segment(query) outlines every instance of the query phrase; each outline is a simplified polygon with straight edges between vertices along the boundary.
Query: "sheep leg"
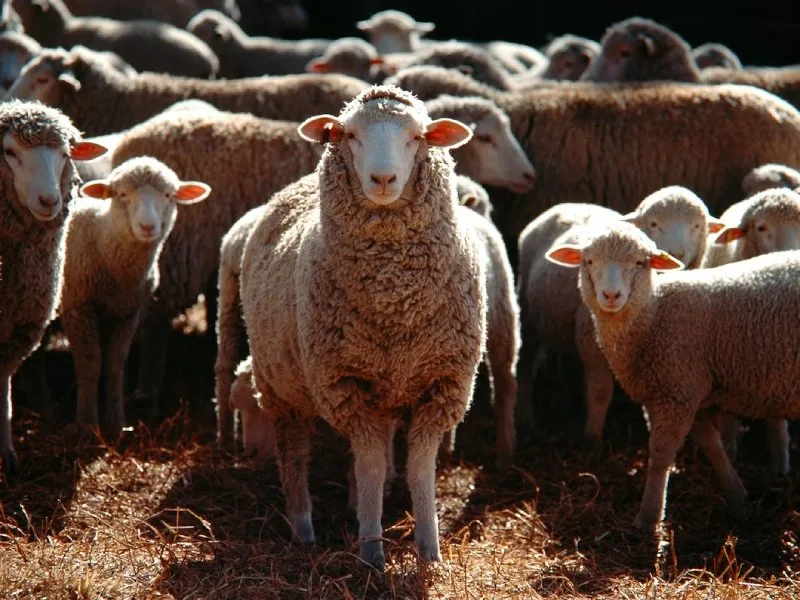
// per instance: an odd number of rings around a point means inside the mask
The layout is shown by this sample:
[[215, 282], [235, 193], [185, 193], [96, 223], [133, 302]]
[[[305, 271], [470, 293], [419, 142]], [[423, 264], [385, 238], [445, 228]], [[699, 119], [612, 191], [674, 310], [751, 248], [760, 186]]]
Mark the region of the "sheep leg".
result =
[[374, 427], [367, 431], [362, 431], [352, 442], [354, 457], [354, 470], [357, 493], [357, 503], [356, 508], [359, 525], [359, 553], [362, 560], [382, 572], [385, 562], [382, 539], [382, 528], [381, 521], [383, 506], [384, 487], [387, 467], [386, 460], [386, 447], [390, 440], [387, 436], [389, 430]]
[[52, 412], [52, 401], [47, 381], [45, 349], [40, 345], [25, 361], [20, 368], [19, 372], [23, 389], [33, 405], [45, 415], [50, 415]]
[[597, 459], [602, 453], [603, 431], [609, 408], [612, 401], [614, 388], [614, 378], [606, 359], [595, 340], [594, 327], [589, 311], [582, 307], [576, 314], [575, 337], [576, 347], [583, 366], [584, 384], [584, 394], [587, 410], [587, 419], [584, 432], [584, 437], [593, 447], [593, 454]]
[[728, 457], [731, 462], [736, 462], [738, 453], [738, 445], [741, 427], [739, 420], [736, 416], [725, 412], [721, 417], [721, 420], [719, 425], [723, 446]]
[[739, 477], [723, 447], [721, 436], [710, 415], [705, 411], [700, 411], [697, 416], [691, 432], [693, 439], [701, 449], [715, 470], [727, 502], [734, 516], [741, 519], [745, 516], [746, 498], [746, 491]]
[[0, 417], [2, 421], [0, 424], [0, 456], [3, 462], [3, 469], [6, 475], [10, 476], [17, 472], [19, 463], [16, 453], [13, 446], [13, 440], [11, 428], [11, 421], [13, 413], [12, 404], [11, 374], [4, 374], [0, 383], [0, 394], [2, 394], [2, 406], [0, 406]]
[[[397, 422], [392, 419], [387, 426], [387, 439], [385, 455], [386, 457], [386, 472], [384, 486], [384, 500], [390, 496], [392, 484], [396, 476], [396, 471], [394, 453], [394, 438], [396, 434], [397, 426]], [[355, 461], [352, 460], [348, 472], [348, 509], [356, 512], [358, 498], [355, 471]]]
[[137, 388], [135, 395], [138, 400], [149, 411], [157, 412], [158, 408], [158, 396], [162, 384], [166, 362], [167, 347], [171, 328], [170, 319], [157, 315], [148, 315], [143, 324], [141, 339], [139, 346], [140, 361]]
[[528, 432], [535, 427], [533, 411], [533, 388], [537, 372], [545, 358], [544, 347], [532, 336], [528, 335], [523, 337], [518, 360], [517, 381], [516, 418], [519, 426]]
[[516, 440], [515, 417], [517, 398], [516, 359], [513, 349], [508, 347], [509, 341], [496, 340], [489, 340], [486, 357], [489, 369], [492, 398], [495, 413], [496, 433], [496, 464], [499, 469], [508, 468], [513, 462]]
[[96, 316], [89, 310], [77, 310], [62, 314], [62, 320], [65, 332], [68, 338], [73, 357], [78, 387], [77, 397], [76, 422], [81, 427], [95, 427], [99, 426], [98, 407], [98, 391], [100, 382], [102, 354], [100, 344], [100, 335]]
[[783, 419], [766, 419], [770, 459], [770, 470], [773, 475], [784, 476], [790, 474], [790, 462], [789, 453], [790, 439], [787, 420]]
[[124, 425], [125, 418], [124, 393], [124, 373], [125, 365], [136, 330], [138, 322], [138, 312], [114, 323], [104, 349], [103, 366], [107, 379], [107, 397], [105, 405], [104, 424], [112, 435], [118, 435]]
[[313, 543], [315, 539], [311, 515], [312, 506], [308, 483], [308, 469], [311, 451], [311, 434], [313, 430], [313, 421], [309, 419], [282, 417], [275, 421], [277, 460], [281, 482], [285, 498], [287, 515], [295, 538], [303, 544]]
[[666, 400], [663, 407], [657, 404], [648, 404], [648, 414], [651, 425], [649, 441], [649, 453], [645, 487], [639, 512], [634, 522], [635, 527], [652, 532], [664, 518], [669, 472], [682, 445], [692, 426], [694, 418], [687, 402], [676, 400]]

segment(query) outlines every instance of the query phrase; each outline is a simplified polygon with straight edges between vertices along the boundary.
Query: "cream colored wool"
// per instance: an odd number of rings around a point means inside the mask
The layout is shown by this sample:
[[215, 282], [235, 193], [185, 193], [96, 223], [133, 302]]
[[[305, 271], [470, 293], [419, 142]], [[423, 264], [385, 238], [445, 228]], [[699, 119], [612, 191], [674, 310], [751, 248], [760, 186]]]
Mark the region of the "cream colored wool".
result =
[[800, 171], [792, 168], [785, 165], [772, 163], [759, 166], [755, 168], [746, 175], [742, 182], [741, 188], [744, 195], [748, 198], [760, 192], [768, 189], [780, 187], [792, 189], [796, 189], [800, 187]]

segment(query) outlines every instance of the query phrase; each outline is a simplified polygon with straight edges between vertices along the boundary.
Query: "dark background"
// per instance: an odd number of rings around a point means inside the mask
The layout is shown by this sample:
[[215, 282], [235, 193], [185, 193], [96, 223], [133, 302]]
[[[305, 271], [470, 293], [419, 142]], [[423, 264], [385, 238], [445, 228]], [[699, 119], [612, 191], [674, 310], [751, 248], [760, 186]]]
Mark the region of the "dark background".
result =
[[499, 0], [477, 2], [468, 0], [399, 0], [392, 2], [377, 0], [304, 0], [302, 4], [309, 13], [309, 29], [303, 36], [331, 38], [360, 35], [355, 26], [356, 21], [369, 17], [372, 13], [389, 8], [406, 11], [419, 21], [433, 21], [437, 28], [429, 37], [440, 39], [455, 38], [478, 41], [498, 39], [523, 43], [539, 47], [547, 43], [550, 38], [565, 33], [571, 33], [599, 40], [607, 26], [616, 21], [636, 15], [656, 20], [678, 32], [692, 47], [711, 41], [723, 43], [735, 51], [746, 65], [779, 65], [800, 63], [800, 0], [764, 0], [744, 2], [727, 2], [723, 0], [639, 0], [596, 0], [592, 2], [576, 2], [572, 0]]

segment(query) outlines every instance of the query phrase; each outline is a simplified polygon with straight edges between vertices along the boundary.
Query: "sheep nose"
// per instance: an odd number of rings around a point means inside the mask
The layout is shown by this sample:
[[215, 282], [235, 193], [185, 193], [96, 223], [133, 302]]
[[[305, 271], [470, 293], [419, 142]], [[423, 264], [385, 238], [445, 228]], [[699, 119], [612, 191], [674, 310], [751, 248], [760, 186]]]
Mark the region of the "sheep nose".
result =
[[397, 176], [395, 175], [371, 174], [370, 178], [373, 182], [382, 186], [383, 190], [386, 190], [387, 186], [393, 183], [397, 180]]
[[529, 183], [533, 183], [535, 180], [535, 176], [534, 172], [527, 172], [523, 173], [523, 179]]
[[55, 195], [39, 195], [38, 199], [40, 204], [45, 207], [51, 208], [55, 206], [58, 202], [58, 197]]
[[155, 225], [151, 224], [141, 224], [140, 222], [139, 226], [142, 232], [149, 236], [153, 233], [155, 229]]
[[602, 293], [603, 297], [608, 301], [613, 301], [618, 300], [621, 296], [621, 291], [617, 290], [612, 292], [603, 290]]

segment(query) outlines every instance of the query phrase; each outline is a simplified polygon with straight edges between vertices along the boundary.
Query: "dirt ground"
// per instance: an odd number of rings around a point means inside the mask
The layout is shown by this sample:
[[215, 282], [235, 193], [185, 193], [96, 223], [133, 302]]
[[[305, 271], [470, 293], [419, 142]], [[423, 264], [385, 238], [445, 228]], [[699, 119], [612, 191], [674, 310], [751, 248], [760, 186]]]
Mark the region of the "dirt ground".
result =
[[[49, 381], [58, 403], [54, 416], [47, 419], [30, 408], [21, 392], [13, 425], [23, 473], [0, 483], [0, 597], [64, 599], [113, 598], [623, 598], [800, 598], [800, 491], [796, 475], [778, 479], [767, 474], [763, 430], [755, 423], [743, 440], [738, 469], [750, 495], [750, 516], [737, 524], [727, 513], [710, 466], [689, 442], [681, 453], [670, 483], [666, 526], [658, 536], [642, 536], [631, 528], [644, 485], [646, 431], [639, 407], [625, 401], [615, 401], [606, 431], [608, 445], [604, 459], [594, 463], [578, 440], [583, 415], [574, 395], [543, 387], [537, 432], [520, 437], [516, 466], [505, 473], [493, 469], [493, 421], [485, 383], [479, 386], [473, 407], [459, 431], [455, 457], [438, 469], [438, 500], [443, 563], [426, 567], [415, 560], [409, 493], [400, 475], [384, 511], [387, 569], [380, 575], [358, 561], [355, 518], [347, 509], [347, 445], [322, 425], [316, 438], [311, 480], [317, 543], [307, 548], [291, 542], [275, 467], [260, 467], [217, 451], [213, 444], [213, 341], [188, 327], [189, 333], [176, 332], [171, 341], [166, 397], [168, 418], [150, 423], [137, 422], [117, 440], [78, 438], [66, 432], [74, 414], [75, 391], [69, 352], [48, 352]], [[792, 447], [792, 464], [800, 464], [797, 442]]]

